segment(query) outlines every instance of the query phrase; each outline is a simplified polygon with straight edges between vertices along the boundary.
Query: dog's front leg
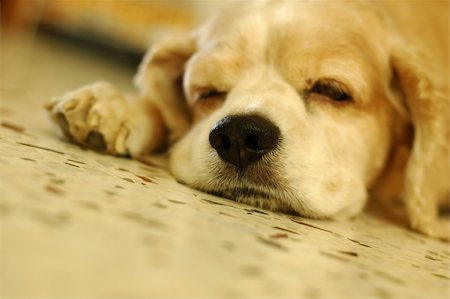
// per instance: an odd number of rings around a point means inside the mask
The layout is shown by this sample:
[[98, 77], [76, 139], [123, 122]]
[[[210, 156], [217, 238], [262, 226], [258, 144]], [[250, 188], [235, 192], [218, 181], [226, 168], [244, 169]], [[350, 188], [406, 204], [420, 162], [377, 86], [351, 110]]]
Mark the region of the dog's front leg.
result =
[[60, 97], [55, 98], [45, 106], [49, 113], [52, 120], [68, 139], [78, 144], [117, 155], [128, 155], [132, 157], [136, 157], [146, 154], [159, 147], [164, 143], [165, 128], [159, 112], [149, 101], [138, 96], [126, 95], [109, 83], [103, 82], [98, 82], [67, 93]]

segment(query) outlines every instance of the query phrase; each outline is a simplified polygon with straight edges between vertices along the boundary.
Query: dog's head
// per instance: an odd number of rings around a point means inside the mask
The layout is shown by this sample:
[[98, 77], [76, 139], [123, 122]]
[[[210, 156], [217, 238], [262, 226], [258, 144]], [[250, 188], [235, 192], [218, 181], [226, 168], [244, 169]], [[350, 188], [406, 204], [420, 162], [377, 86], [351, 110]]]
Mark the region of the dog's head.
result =
[[[199, 189], [250, 204], [281, 211], [296, 212], [309, 217], [347, 217], [358, 213], [364, 205], [368, 191], [384, 170], [394, 144], [408, 130], [408, 121], [428, 131], [433, 107], [430, 100], [435, 95], [429, 79], [416, 65], [417, 57], [404, 51], [404, 44], [392, 31], [388, 21], [371, 9], [359, 4], [344, 3], [323, 5], [311, 3], [274, 3], [254, 3], [223, 11], [198, 30], [189, 35], [168, 39], [153, 47], [146, 57], [136, 78], [139, 86], [160, 108], [172, 141], [170, 164], [172, 172], [178, 180]], [[413, 174], [423, 167], [417, 160], [408, 170]], [[427, 146], [427, 136], [416, 136], [416, 141]]]

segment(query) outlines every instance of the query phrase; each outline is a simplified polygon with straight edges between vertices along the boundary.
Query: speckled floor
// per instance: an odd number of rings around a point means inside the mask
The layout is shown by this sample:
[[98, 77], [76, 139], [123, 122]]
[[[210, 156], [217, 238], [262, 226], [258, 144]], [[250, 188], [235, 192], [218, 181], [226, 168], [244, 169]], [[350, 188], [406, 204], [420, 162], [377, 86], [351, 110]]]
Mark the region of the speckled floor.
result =
[[105, 79], [125, 89], [130, 89], [133, 70], [105, 57], [43, 37], [20, 42], [2, 41], [0, 156], [0, 219], [1, 223], [0, 298], [259, 298], [450, 298], [450, 251], [449, 244], [421, 236], [376, 213], [367, 213], [350, 222], [313, 221], [252, 208], [196, 191], [177, 183], [164, 168], [164, 159], [153, 157], [141, 162], [98, 154], [67, 143], [53, 135], [41, 105], [47, 98], [99, 79]]

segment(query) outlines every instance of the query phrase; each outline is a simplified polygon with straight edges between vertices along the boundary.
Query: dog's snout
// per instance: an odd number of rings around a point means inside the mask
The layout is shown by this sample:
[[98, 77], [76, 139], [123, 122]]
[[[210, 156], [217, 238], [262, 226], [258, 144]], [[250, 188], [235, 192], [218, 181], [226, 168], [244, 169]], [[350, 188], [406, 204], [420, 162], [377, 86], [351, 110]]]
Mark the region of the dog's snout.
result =
[[223, 160], [234, 165], [242, 170], [251, 164], [259, 160], [267, 153], [277, 147], [280, 137], [280, 132], [279, 128], [265, 118], [255, 115], [232, 115], [224, 118], [216, 123], [210, 132], [209, 139], [211, 145]]

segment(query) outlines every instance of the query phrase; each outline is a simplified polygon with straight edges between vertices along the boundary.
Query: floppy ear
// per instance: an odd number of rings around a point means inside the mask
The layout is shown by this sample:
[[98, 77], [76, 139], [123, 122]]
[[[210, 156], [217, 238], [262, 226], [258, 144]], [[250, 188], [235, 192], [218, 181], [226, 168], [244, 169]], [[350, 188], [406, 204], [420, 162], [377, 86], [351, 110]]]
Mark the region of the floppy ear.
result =
[[178, 139], [189, 129], [191, 118], [182, 90], [182, 77], [184, 70], [184, 66], [186, 62], [196, 50], [196, 40], [194, 34], [187, 34], [182, 36], [173, 36], [162, 41], [154, 45], [146, 54], [139, 67], [138, 72], [134, 79], [134, 83], [140, 90], [142, 96], [150, 101], [159, 109], [167, 130], [169, 131], [169, 143]]
[[439, 202], [444, 199], [448, 201], [449, 189], [449, 157], [450, 123], [448, 89], [448, 72], [437, 72], [432, 64], [419, 52], [408, 52], [409, 48], [404, 46], [395, 48], [391, 56], [391, 64], [400, 88], [404, 107], [414, 128], [414, 138], [410, 155], [406, 169], [403, 195], [410, 223], [413, 229], [432, 236], [449, 239], [449, 221], [439, 220], [438, 209]]

